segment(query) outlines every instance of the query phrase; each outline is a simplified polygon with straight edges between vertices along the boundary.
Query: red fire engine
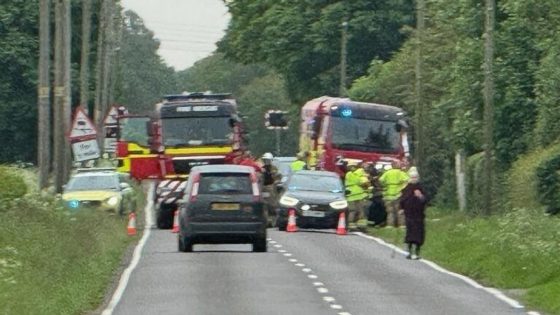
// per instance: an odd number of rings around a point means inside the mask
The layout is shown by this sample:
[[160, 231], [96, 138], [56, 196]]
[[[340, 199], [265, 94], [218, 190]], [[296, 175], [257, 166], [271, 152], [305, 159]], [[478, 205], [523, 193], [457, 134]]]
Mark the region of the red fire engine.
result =
[[344, 170], [340, 167], [344, 161], [353, 160], [375, 163], [377, 168], [381, 168], [395, 160], [406, 161], [409, 155], [406, 114], [401, 108], [381, 104], [358, 102], [345, 98], [339, 98], [323, 96], [309, 101], [302, 107], [301, 114], [300, 139], [300, 151], [309, 152], [308, 163], [311, 167], [337, 172], [342, 175]]

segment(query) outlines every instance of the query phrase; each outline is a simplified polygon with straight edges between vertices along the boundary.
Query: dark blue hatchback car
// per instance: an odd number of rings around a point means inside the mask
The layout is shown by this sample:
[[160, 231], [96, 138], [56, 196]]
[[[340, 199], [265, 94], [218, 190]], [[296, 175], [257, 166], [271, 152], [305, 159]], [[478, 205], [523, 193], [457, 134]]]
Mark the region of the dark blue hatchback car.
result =
[[184, 252], [191, 252], [194, 244], [233, 243], [252, 243], [254, 252], [265, 252], [267, 248], [267, 215], [264, 209], [261, 191], [257, 174], [252, 167], [233, 165], [206, 165], [192, 168], [187, 183], [183, 199], [179, 203], [179, 219], [178, 250]]
[[340, 213], [343, 212], [348, 216], [348, 204], [345, 198], [345, 191], [344, 186], [337, 173], [325, 171], [303, 170], [291, 174], [287, 181], [282, 186], [282, 193], [278, 203], [276, 226], [281, 230], [285, 230], [288, 222], [288, 216], [290, 209], [295, 210], [296, 220], [297, 227], [308, 228], [336, 228], [337, 226]]

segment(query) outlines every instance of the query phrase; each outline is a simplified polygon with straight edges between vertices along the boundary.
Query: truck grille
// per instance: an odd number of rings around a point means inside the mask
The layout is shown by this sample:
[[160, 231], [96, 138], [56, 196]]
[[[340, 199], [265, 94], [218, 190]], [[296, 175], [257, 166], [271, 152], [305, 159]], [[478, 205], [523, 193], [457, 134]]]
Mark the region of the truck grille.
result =
[[173, 166], [175, 174], [189, 174], [192, 167], [203, 165], [218, 164], [224, 164], [225, 158], [219, 159], [173, 159]]

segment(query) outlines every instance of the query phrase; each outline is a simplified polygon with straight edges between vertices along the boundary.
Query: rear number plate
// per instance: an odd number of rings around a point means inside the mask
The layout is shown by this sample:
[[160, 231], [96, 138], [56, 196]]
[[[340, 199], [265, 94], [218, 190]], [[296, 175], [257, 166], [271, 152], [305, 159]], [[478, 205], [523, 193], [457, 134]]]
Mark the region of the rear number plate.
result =
[[325, 215], [325, 213], [321, 211], [305, 210], [303, 210], [302, 213], [303, 216], [310, 217], [324, 217]]
[[240, 209], [240, 205], [237, 203], [214, 203], [211, 205], [211, 209], [214, 210], [221, 210], [232, 211], [238, 210]]

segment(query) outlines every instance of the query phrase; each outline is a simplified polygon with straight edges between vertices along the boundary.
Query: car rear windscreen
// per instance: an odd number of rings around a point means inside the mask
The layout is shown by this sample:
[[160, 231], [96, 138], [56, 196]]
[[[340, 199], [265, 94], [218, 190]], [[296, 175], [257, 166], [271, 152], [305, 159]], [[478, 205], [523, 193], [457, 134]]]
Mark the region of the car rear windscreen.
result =
[[202, 173], [199, 184], [199, 194], [252, 194], [252, 184], [250, 174], [246, 173], [218, 173], [206, 174]]

